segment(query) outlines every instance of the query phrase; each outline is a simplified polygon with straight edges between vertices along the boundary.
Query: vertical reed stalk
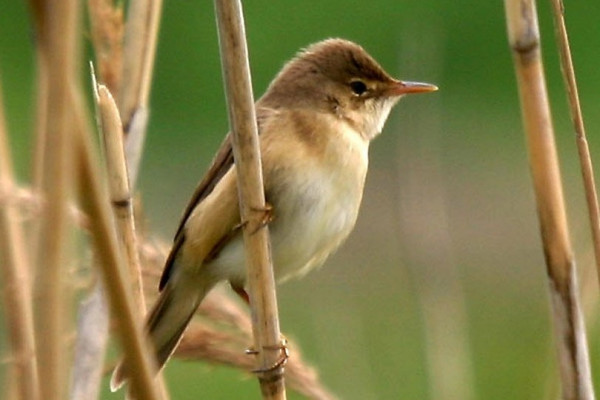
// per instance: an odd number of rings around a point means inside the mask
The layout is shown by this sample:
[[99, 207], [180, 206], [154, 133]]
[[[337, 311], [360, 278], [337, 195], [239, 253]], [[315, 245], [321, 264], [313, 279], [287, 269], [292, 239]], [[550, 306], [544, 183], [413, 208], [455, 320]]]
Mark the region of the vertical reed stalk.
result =
[[558, 353], [562, 387], [563, 399], [594, 400], [585, 329], [579, 302], [574, 258], [570, 242], [558, 162], [541, 58], [540, 39], [535, 4], [534, 0], [505, 0], [509, 44], [513, 52], [530, 161], [530, 165], [536, 197], [538, 215], [549, 281], [555, 338]]
[[44, 168], [44, 152], [46, 135], [48, 88], [47, 39], [46, 28], [47, 12], [44, 4], [44, 0], [30, 0], [30, 10], [33, 22], [35, 35], [36, 75], [35, 87], [36, 93], [36, 97], [35, 139], [32, 170], [32, 185], [35, 190], [41, 190], [41, 184]]
[[162, 6], [162, 0], [133, 0], [130, 4], [125, 33], [124, 61], [122, 74], [123, 78], [123, 84], [120, 91], [117, 95], [120, 114], [126, 137], [125, 147], [126, 151], [130, 183], [132, 189], [136, 185], [142, 151], [145, 141], [149, 112], [148, 103], [153, 71]]
[[4, 106], [0, 89], [0, 238], [0, 279], [4, 300], [6, 324], [8, 328], [8, 339], [13, 359], [12, 367], [20, 400], [38, 400], [38, 386], [34, 336], [31, 281], [29, 260], [26, 244], [15, 203], [10, 197], [16, 187], [12, 167], [12, 163], [4, 114]]
[[157, 40], [162, 0], [134, 0], [130, 2], [125, 30], [125, 36], [122, 78], [122, 85], [119, 92], [119, 99], [118, 103], [122, 121], [126, 131], [138, 107], [147, 105], [150, 84], [152, 78], [153, 64]]
[[35, 192], [41, 190], [42, 180], [44, 168], [44, 152], [46, 137], [46, 129], [48, 105], [47, 106], [48, 96], [48, 70], [45, 52], [39, 44], [36, 48], [36, 79], [35, 83], [36, 97], [36, 104], [35, 130], [34, 139], [35, 139], [32, 164], [32, 186]]
[[561, 64], [561, 68], [567, 89], [572, 121], [574, 126], [576, 142], [582, 175], [588, 211], [598, 278], [600, 281], [600, 213], [596, 189], [592, 162], [588, 145], [579, 98], [577, 85], [564, 16], [564, 6], [561, 0], [551, 0], [553, 11], [556, 35], [559, 49]]
[[266, 208], [256, 118], [254, 106], [241, 1], [215, 0], [215, 4], [223, 73], [229, 109], [229, 119], [232, 131], [233, 150], [238, 180], [241, 219], [245, 222], [243, 231], [248, 277], [248, 281], [255, 347], [258, 351], [258, 376], [262, 393], [264, 399], [286, 399], [283, 371], [283, 351], [280, 332], [274, 279], [270, 253], [268, 227], [263, 223]]
[[71, 155], [70, 146], [72, 142], [72, 121], [69, 105], [69, 91], [76, 75], [76, 39], [78, 15], [77, 1], [66, 0], [59, 2], [48, 2], [44, 5], [48, 16], [42, 33], [46, 38], [46, 59], [48, 63], [48, 88], [46, 134], [44, 145], [44, 166], [41, 185], [44, 204], [41, 217], [36, 262], [39, 266], [37, 292], [38, 306], [38, 327], [37, 346], [40, 389], [41, 398], [46, 400], [65, 399], [66, 366], [65, 325], [66, 321], [65, 284], [67, 254], [66, 249], [68, 230], [67, 212], [72, 179]]

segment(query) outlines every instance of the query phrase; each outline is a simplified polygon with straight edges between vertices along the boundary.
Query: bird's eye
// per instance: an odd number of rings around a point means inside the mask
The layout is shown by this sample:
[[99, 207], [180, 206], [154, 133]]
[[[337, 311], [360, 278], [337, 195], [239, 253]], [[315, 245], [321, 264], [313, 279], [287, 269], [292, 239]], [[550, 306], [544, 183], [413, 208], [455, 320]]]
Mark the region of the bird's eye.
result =
[[359, 96], [363, 94], [367, 91], [367, 87], [365, 83], [359, 80], [355, 81], [350, 82], [350, 86], [354, 94], [358, 95]]

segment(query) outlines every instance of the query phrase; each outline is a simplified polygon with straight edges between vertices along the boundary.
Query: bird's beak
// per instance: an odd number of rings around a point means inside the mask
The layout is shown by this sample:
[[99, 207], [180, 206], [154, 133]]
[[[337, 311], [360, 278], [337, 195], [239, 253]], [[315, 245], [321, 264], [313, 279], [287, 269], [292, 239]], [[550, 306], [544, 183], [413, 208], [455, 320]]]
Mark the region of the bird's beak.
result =
[[398, 96], [407, 94], [418, 93], [423, 93], [437, 91], [438, 87], [434, 85], [426, 83], [405, 81], [394, 81], [394, 82], [389, 89], [388, 93], [393, 96]]

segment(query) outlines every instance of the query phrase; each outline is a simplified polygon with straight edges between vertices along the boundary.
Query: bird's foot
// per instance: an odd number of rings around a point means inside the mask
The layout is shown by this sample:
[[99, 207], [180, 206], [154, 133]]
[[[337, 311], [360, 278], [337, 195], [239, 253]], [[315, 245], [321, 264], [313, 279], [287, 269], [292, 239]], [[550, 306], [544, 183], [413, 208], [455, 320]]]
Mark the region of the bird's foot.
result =
[[263, 214], [256, 228], [252, 232], [252, 234], [256, 233], [259, 230], [266, 226], [273, 221], [274, 217], [273, 211], [273, 207], [270, 203], [266, 202], [264, 207], [251, 207], [252, 212], [259, 212]]
[[[250, 210], [254, 212], [259, 212], [263, 214], [257, 225], [251, 232], [251, 234], [254, 234], [267, 225], [272, 222], [274, 218], [272, 205], [266, 202], [264, 207], [251, 207]], [[250, 220], [245, 220], [237, 224], [234, 228], [234, 232], [242, 228], [246, 228], [249, 224]]]
[[[258, 374], [270, 372], [275, 370], [281, 367], [285, 366], [289, 358], [290, 354], [289, 350], [287, 346], [287, 340], [283, 336], [281, 340], [280, 344], [263, 346], [263, 350], [276, 351], [280, 352], [280, 357], [276, 362], [269, 366], [262, 368], [253, 369], [252, 372]], [[248, 348], [250, 349], [246, 349], [245, 354], [250, 355], [258, 355], [259, 351], [253, 348]]]

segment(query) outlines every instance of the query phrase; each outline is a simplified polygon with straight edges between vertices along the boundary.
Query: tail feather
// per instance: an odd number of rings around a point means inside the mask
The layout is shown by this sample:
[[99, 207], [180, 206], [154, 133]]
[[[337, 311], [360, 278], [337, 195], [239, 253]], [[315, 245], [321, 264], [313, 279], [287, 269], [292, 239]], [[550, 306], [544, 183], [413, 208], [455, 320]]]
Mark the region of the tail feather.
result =
[[[200, 303], [212, 285], [206, 288], [194, 285], [190, 282], [180, 285], [175, 285], [170, 282], [162, 291], [158, 300], [151, 310], [147, 319], [146, 328], [150, 341], [155, 350], [156, 364], [159, 370], [162, 368], [174, 351], [182, 337], [185, 330]], [[111, 377], [110, 386], [112, 393], [120, 389], [128, 378], [127, 364], [123, 361], [115, 369]]]

